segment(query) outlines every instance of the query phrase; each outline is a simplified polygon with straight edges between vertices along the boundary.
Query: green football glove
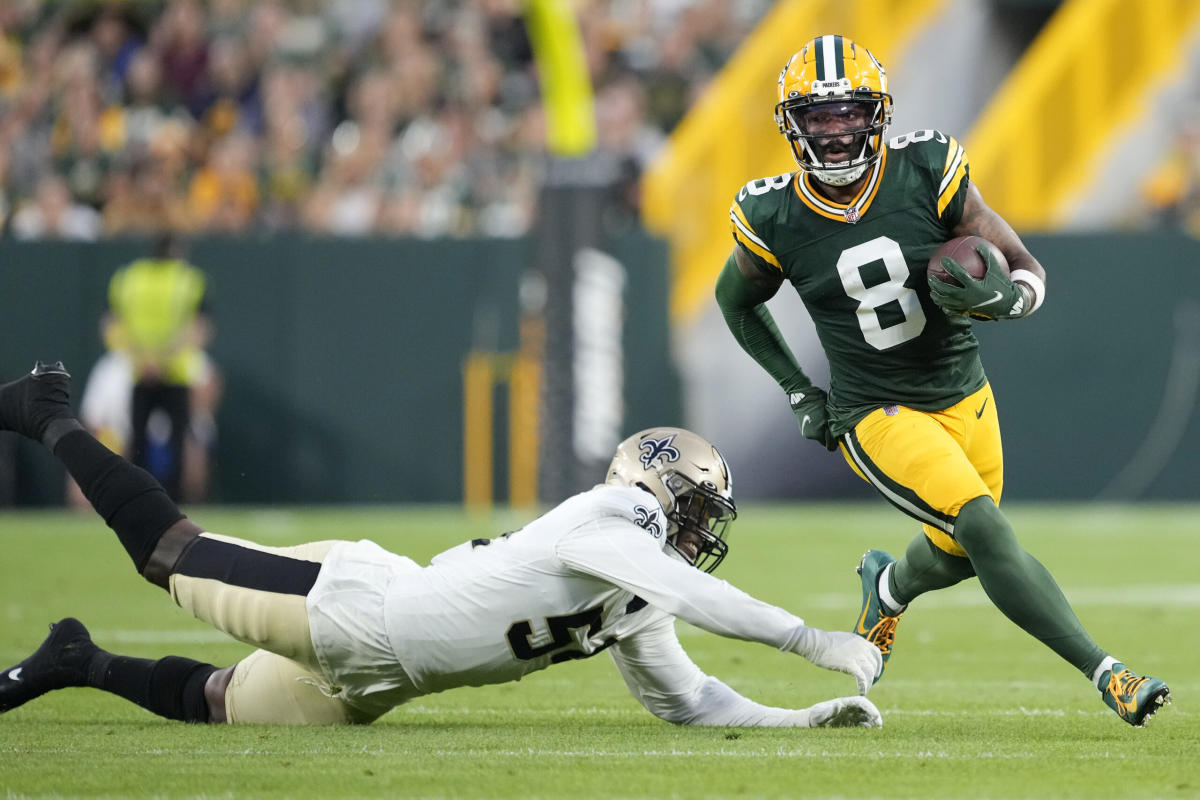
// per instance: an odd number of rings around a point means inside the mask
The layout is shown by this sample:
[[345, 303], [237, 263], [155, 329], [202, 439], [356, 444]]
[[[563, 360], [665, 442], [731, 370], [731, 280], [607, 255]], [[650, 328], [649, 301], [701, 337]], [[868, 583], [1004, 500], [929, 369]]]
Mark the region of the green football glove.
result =
[[789, 396], [792, 410], [798, 421], [802, 435], [821, 444], [829, 451], [837, 450], [838, 440], [830, 434], [826, 407], [827, 399], [827, 392], [815, 387], [809, 387], [805, 389], [791, 392]]
[[1026, 314], [1030, 307], [1029, 301], [1022, 289], [1012, 281], [1002, 268], [997, 264], [990, 250], [984, 246], [976, 248], [987, 265], [984, 276], [979, 279], [972, 278], [954, 258], [942, 257], [942, 265], [946, 272], [960, 282], [962, 286], [948, 284], [933, 276], [928, 278], [931, 296], [935, 303], [949, 314], [968, 314], [974, 318], [985, 320], [999, 320], [1020, 318]]

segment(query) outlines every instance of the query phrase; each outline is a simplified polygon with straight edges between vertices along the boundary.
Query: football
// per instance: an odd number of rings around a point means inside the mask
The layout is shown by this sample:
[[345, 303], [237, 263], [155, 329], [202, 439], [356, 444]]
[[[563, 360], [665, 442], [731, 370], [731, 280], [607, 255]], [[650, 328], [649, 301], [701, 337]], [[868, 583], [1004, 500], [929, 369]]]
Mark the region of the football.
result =
[[986, 270], [986, 263], [982, 256], [977, 252], [977, 248], [982, 245], [990, 249], [998, 265], [1008, 274], [1009, 270], [1006, 258], [996, 245], [979, 236], [970, 235], [955, 238], [943, 243], [930, 258], [927, 268], [928, 274], [948, 284], [960, 285], [958, 281], [949, 275], [943, 267], [941, 260], [944, 256], [952, 258], [970, 275], [975, 278], [981, 278]]

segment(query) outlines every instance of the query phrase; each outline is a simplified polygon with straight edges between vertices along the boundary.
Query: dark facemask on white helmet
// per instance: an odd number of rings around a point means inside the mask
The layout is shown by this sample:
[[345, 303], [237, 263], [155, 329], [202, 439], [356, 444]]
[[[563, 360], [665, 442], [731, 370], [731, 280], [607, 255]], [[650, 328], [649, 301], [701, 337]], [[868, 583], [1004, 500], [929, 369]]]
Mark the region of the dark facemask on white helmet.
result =
[[664, 483], [676, 498], [674, 506], [667, 516], [676, 529], [668, 538], [669, 545], [687, 561], [697, 568], [712, 573], [728, 553], [728, 544], [724, 539], [729, 525], [736, 517], [736, 509], [731, 498], [722, 497], [714, 488], [698, 485], [682, 474], [674, 472], [664, 475]]

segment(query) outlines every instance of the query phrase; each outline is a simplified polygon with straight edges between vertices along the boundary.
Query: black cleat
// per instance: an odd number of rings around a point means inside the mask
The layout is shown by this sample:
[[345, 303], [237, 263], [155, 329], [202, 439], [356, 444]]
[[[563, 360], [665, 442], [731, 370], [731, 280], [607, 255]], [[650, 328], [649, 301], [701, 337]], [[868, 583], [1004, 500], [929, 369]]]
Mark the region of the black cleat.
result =
[[0, 713], [7, 712], [50, 691], [67, 687], [86, 685], [89, 666], [93, 656], [100, 650], [93, 643], [85, 626], [76, 618], [66, 618], [50, 626], [50, 634], [34, 653], [20, 663], [0, 672]]
[[0, 386], [0, 431], [13, 431], [40, 442], [50, 423], [56, 419], [70, 416], [70, 375], [60, 360], [48, 365], [38, 360], [31, 372], [19, 379]]

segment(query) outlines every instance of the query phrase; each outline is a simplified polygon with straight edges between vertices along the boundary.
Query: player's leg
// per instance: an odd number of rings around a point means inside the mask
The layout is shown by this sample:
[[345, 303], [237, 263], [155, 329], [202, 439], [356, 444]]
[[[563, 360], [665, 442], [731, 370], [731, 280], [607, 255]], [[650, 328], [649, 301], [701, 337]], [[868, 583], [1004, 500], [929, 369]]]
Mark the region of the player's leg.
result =
[[313, 645], [307, 609], [307, 596], [314, 584], [325, 556], [337, 541], [324, 541], [289, 547], [269, 547], [204, 531], [191, 541], [170, 570], [168, 581], [171, 594], [178, 605], [197, 618], [241, 641], [299, 662], [312, 669], [320, 669]]
[[974, 574], [966, 554], [942, 529], [953, 517], [929, 497], [931, 480], [943, 484], [955, 475], [937, 468], [948, 460], [958, 459], [971, 481], [952, 490], [955, 495], [971, 496], [985, 489], [956, 442], [944, 431], [943, 422], [932, 415], [902, 407], [890, 406], [872, 412], [841, 440], [843, 454], [854, 471], [878, 490], [889, 502], [924, 525], [925, 532], [915, 537], [899, 560], [880, 550], [868, 550], [858, 568], [862, 586], [862, 609], [853, 631], [879, 647], [886, 666], [892, 651], [897, 626], [909, 602], [923, 593], [956, 584]]
[[1012, 621], [1042, 642], [1088, 677], [1098, 689], [1105, 703], [1130, 725], [1141, 726], [1167, 701], [1170, 691], [1166, 683], [1160, 679], [1135, 673], [1099, 647], [1083, 627], [1051, 573], [1035, 558], [1021, 547], [1008, 521], [989, 497], [979, 497], [965, 504], [957, 516], [954, 535], [969, 554], [984, 589], [992, 603]]
[[114, 531], [142, 576], [168, 591], [181, 607], [241, 641], [276, 652], [311, 666], [316, 666], [304, 600], [314, 583], [330, 542], [296, 548], [269, 548], [209, 534], [187, 519], [152, 476], [100, 444], [69, 412], [69, 376], [60, 363], [49, 367], [39, 364], [31, 374], [0, 387], [0, 429], [12, 430], [43, 442], [65, 466], [95, 510]]
[[50, 635], [30, 657], [0, 673], [0, 713], [7, 712], [51, 691], [71, 687], [92, 687], [117, 695], [167, 719], [196, 723], [366, 724], [377, 718], [387, 707], [369, 710], [353, 706], [336, 696], [321, 675], [291, 660], [261, 649], [236, 664], [224, 668], [178, 656], [150, 659], [113, 654], [94, 645], [85, 626], [72, 617], [51, 625]]
[[[893, 565], [880, 592], [896, 612], [921, 593], [947, 585], [957, 576], [947, 566], [950, 558], [965, 556], [988, 596], [1004, 614], [1089, 675], [1105, 655], [1087, 635], [1046, 569], [1021, 548], [1012, 529], [995, 504], [1002, 483], [1002, 460], [999, 431], [989, 390], [985, 389], [944, 412], [928, 413], [907, 409], [881, 410], [868, 416], [846, 437], [845, 447], [856, 468], [894, 505], [924, 523], [928, 546], [914, 542], [901, 560]], [[982, 408], [989, 420], [976, 417], [976, 408]], [[965, 567], [960, 576], [970, 575]]]
[[208, 697], [213, 719], [236, 724], [260, 723], [302, 725], [370, 724], [391, 706], [385, 704], [375, 708], [365, 708], [350, 704], [340, 697], [321, 675], [296, 662], [265, 650], [260, 649], [233, 666], [214, 674], [209, 681]]
[[158, 660], [121, 656], [102, 650], [93, 643], [85, 626], [75, 618], [66, 618], [52, 625], [49, 636], [36, 651], [24, 660], [0, 673], [0, 713], [7, 712], [53, 690], [70, 687], [94, 687], [120, 696], [156, 714], [171, 719], [190, 722], [208, 722], [211, 718], [205, 692], [207, 681], [219, 670], [214, 665], [172, 655]]
[[929, 533], [923, 529], [909, 543], [903, 555], [898, 559], [885, 577], [896, 608], [902, 610], [915, 598], [927, 592], [949, 587], [976, 575], [970, 560], [965, 554], [954, 554], [935, 544]]
[[893, 600], [892, 610], [899, 611], [913, 598], [954, 578], [951, 557], [965, 555], [991, 601], [1007, 616], [1093, 680], [1110, 706], [1133, 724], [1140, 724], [1167, 695], [1166, 685], [1156, 679], [1142, 679], [1108, 656], [1088, 635], [1048, 570], [1021, 547], [1011, 526], [997, 506], [1002, 484], [1002, 451], [994, 401], [988, 386], [950, 409], [933, 414], [900, 409], [893, 414], [881, 409], [868, 417], [845, 439], [845, 447], [857, 470], [897, 507], [924, 523], [928, 545], [914, 543], [881, 583], [880, 594]]
[[39, 362], [31, 373], [0, 387], [0, 430], [11, 430], [43, 443], [63, 464], [93, 508], [114, 531], [139, 572], [158, 585], [167, 588], [165, 571], [160, 566], [151, 567], [151, 559], [164, 537], [178, 545], [199, 534], [201, 528], [189, 522], [155, 479], [147, 472], [114, 453], [94, 438], [70, 413], [69, 400], [70, 377], [60, 362], [48, 366]]
[[1021, 546], [1011, 525], [998, 507], [1003, 468], [1002, 445], [997, 407], [989, 387], [983, 389], [956, 407], [963, 431], [960, 437], [964, 452], [990, 490], [988, 495], [976, 497], [962, 504], [955, 518], [953, 535], [955, 540], [968, 554], [985, 592], [997, 608], [1014, 622], [1090, 677], [1106, 655], [1086, 632], [1057, 583], [1046, 568]]

